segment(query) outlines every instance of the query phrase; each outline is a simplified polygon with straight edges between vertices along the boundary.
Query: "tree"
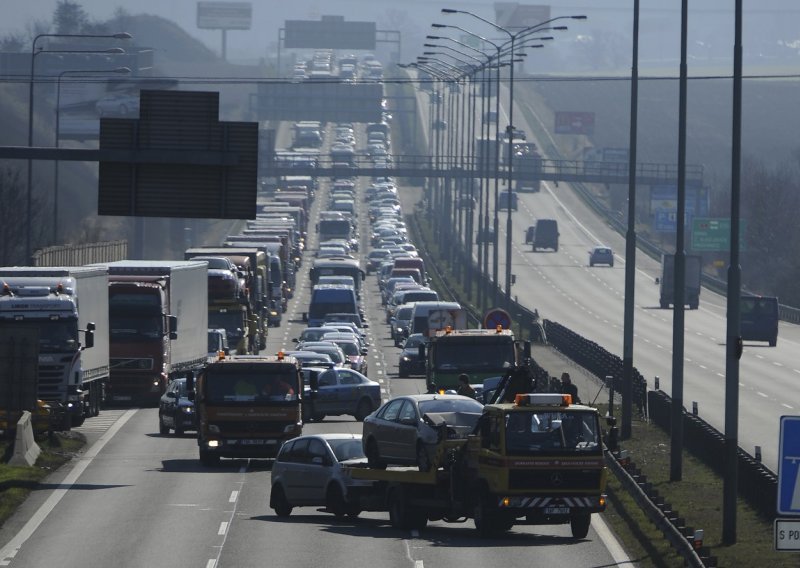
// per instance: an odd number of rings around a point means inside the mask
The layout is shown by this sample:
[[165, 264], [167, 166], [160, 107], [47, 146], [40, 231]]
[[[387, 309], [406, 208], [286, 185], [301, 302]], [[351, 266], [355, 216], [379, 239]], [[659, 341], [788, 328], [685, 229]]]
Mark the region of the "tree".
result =
[[24, 51], [25, 47], [25, 38], [24, 34], [18, 33], [12, 33], [0, 39], [0, 52], [18, 53]]
[[85, 28], [89, 25], [89, 16], [79, 3], [68, 0], [59, 0], [53, 18], [53, 22], [56, 29], [56, 33], [63, 34], [77, 34], [83, 32]]
[[[28, 264], [25, 258], [26, 236], [25, 220], [27, 211], [27, 187], [20, 169], [6, 164], [0, 164], [0, 201], [3, 205], [0, 209], [0, 265], [6, 266]], [[48, 210], [43, 201], [34, 194], [32, 196], [32, 237], [34, 242], [40, 242], [44, 225], [44, 216]]]

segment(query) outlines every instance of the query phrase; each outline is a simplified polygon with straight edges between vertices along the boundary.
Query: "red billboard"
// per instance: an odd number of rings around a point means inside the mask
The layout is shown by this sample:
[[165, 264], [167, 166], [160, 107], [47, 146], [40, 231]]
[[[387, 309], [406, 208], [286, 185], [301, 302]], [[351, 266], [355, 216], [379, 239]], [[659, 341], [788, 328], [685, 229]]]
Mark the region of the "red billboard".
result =
[[579, 134], [592, 135], [594, 131], [595, 116], [593, 112], [569, 111], [557, 111], [555, 114], [555, 134]]

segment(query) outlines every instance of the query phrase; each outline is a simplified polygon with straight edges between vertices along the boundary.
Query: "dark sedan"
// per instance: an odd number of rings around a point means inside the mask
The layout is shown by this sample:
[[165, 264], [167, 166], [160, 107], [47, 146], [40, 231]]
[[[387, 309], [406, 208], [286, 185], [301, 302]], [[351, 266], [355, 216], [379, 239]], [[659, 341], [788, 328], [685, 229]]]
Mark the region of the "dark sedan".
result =
[[[341, 367], [327, 368], [306, 367], [303, 371], [306, 387], [304, 399], [303, 417], [309, 421], [321, 421], [326, 415], [352, 415], [360, 422], [380, 405], [381, 399], [380, 384], [353, 370]], [[312, 374], [317, 375], [318, 389], [312, 392], [310, 388]]]
[[419, 357], [419, 346], [426, 342], [425, 338], [423, 334], [412, 334], [406, 339], [399, 357], [398, 370], [399, 377], [403, 378], [408, 377], [413, 374], [425, 374], [426, 370], [426, 364], [425, 360]]
[[371, 467], [380, 468], [390, 464], [419, 466], [420, 471], [427, 471], [436, 466], [435, 461], [437, 448], [443, 439], [457, 439], [464, 438], [473, 431], [483, 411], [483, 405], [472, 398], [460, 395], [420, 394], [399, 397], [392, 399], [375, 412], [364, 419], [362, 440], [365, 453]]
[[197, 430], [197, 422], [194, 403], [187, 398], [186, 381], [183, 377], [170, 381], [165, 393], [161, 398], [159, 404], [159, 431], [161, 435], [168, 435], [173, 429], [176, 435], [182, 435], [185, 430]]

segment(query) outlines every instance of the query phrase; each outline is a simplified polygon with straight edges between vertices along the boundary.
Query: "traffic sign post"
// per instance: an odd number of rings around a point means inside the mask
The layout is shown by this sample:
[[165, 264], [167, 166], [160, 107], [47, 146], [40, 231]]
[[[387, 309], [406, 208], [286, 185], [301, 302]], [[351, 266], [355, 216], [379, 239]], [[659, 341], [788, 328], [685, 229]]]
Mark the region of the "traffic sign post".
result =
[[776, 519], [774, 525], [775, 542], [774, 547], [776, 551], [800, 551], [800, 519]]
[[781, 416], [780, 424], [779, 459], [778, 466], [778, 493], [777, 514], [784, 516], [800, 516], [800, 416]]
[[498, 325], [502, 326], [502, 329], [511, 329], [511, 317], [508, 312], [499, 308], [487, 310], [484, 316], [483, 325], [484, 329], [495, 329]]

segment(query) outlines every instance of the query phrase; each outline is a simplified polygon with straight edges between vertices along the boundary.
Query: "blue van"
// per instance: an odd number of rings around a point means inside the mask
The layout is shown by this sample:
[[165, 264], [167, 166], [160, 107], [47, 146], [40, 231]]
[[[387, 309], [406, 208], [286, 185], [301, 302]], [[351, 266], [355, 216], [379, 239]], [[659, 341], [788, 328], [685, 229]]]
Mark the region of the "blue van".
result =
[[770, 347], [776, 346], [777, 342], [779, 317], [778, 302], [777, 297], [751, 296], [740, 296], [740, 328], [742, 340], [767, 341]]
[[359, 314], [359, 307], [354, 288], [351, 286], [332, 284], [324, 285], [318, 285], [313, 288], [308, 312], [302, 315], [305, 322], [306, 320], [309, 327], [317, 327], [323, 324], [326, 315], [332, 313], [346, 313]]

